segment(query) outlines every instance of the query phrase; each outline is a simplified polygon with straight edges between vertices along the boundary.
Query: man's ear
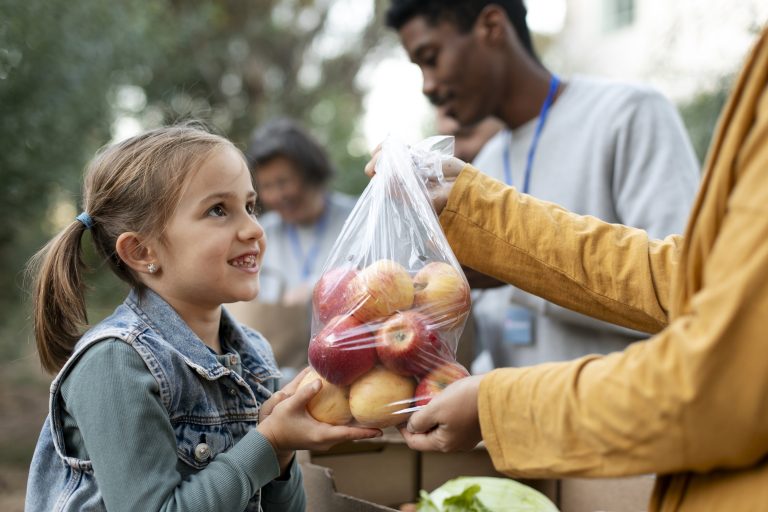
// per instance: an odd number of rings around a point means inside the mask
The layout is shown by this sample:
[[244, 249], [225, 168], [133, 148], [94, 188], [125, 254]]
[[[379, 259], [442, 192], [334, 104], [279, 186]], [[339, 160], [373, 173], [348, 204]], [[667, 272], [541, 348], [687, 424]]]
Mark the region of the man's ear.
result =
[[504, 9], [497, 5], [491, 4], [483, 8], [476, 21], [474, 28], [483, 41], [492, 46], [499, 46], [505, 43], [507, 35], [507, 31], [511, 30], [515, 36], [514, 28], [510, 22]]
[[118, 236], [116, 243], [116, 251], [121, 260], [130, 268], [137, 273], [153, 273], [148, 270], [150, 265], [154, 265], [155, 268], [159, 267], [159, 263], [153, 250], [146, 245], [139, 234], [134, 232], [125, 232]]

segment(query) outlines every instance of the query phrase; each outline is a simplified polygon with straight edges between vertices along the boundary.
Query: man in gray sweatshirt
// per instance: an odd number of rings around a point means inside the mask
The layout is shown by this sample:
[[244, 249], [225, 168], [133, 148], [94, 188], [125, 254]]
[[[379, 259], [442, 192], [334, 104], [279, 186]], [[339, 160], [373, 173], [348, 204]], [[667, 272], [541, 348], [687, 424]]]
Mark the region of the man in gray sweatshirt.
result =
[[[698, 164], [676, 109], [659, 93], [647, 87], [581, 77], [562, 80], [541, 64], [534, 53], [525, 19], [526, 10], [522, 0], [392, 0], [386, 23], [396, 30], [412, 61], [421, 68], [424, 80], [423, 93], [463, 125], [471, 125], [490, 115], [501, 119], [506, 127], [488, 143], [472, 162], [478, 169], [523, 191], [561, 205], [573, 212], [645, 229], [654, 238], [682, 232], [698, 186]], [[589, 353], [605, 353], [622, 349], [645, 335], [582, 316], [506, 285], [474, 291], [473, 309], [480, 343], [490, 353], [493, 366], [522, 366], [548, 361], [571, 359]], [[470, 282], [476, 287], [489, 286], [470, 272]]]

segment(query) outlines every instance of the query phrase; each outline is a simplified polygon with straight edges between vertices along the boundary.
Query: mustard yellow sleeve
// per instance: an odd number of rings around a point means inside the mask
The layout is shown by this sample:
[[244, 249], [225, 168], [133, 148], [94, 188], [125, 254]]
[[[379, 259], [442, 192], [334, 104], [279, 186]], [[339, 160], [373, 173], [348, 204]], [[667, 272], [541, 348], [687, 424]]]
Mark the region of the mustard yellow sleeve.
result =
[[[662, 332], [649, 340], [633, 344], [623, 352], [527, 368], [495, 370], [481, 382], [478, 404], [482, 434], [497, 468], [509, 474], [542, 477], [559, 475], [612, 476], [653, 472], [664, 474], [686, 471], [700, 472], [746, 467], [764, 459], [768, 450], [768, 334], [768, 178], [768, 146], [764, 142], [768, 129], [768, 95], [763, 94], [756, 118], [749, 119], [749, 133], [737, 157], [724, 167], [723, 180], [731, 189], [720, 195], [717, 187], [710, 197], [725, 197], [722, 217], [701, 215], [717, 226], [706, 257], [701, 259], [701, 286], [693, 292], [683, 308]], [[670, 262], [643, 252], [637, 234], [582, 218], [568, 219], [564, 212], [542, 205], [509, 207], [521, 220], [515, 223], [559, 232], [542, 246], [531, 231], [522, 238], [502, 229], [492, 251], [512, 244], [509, 264], [497, 274], [512, 276], [519, 264], [528, 280], [539, 282], [536, 288], [556, 296], [560, 286], [566, 296], [581, 294], [591, 309], [612, 304], [606, 297], [661, 321], [664, 301], [660, 297], [656, 314], [650, 290], [662, 290], [661, 275], [668, 275]], [[610, 281], [599, 267], [613, 268], [633, 284], [611, 292]], [[630, 276], [632, 268], [638, 268], [640, 280]], [[580, 240], [598, 233], [595, 242]], [[460, 180], [473, 180], [471, 171]], [[610, 236], [619, 249], [611, 248]], [[559, 284], [545, 283], [560, 278]], [[612, 315], [623, 309], [615, 306]]]
[[512, 475], [539, 476], [565, 475], [610, 476], [650, 472], [669, 473], [687, 470], [704, 471], [753, 463], [768, 452], [768, 402], [764, 393], [768, 386], [768, 260], [768, 211], [758, 212], [732, 211], [705, 270], [706, 287], [693, 297], [690, 312], [675, 319], [666, 329], [649, 341], [632, 344], [623, 352], [602, 357], [590, 356], [574, 361], [527, 368], [497, 370], [482, 379], [478, 405], [483, 436], [497, 468]]
[[650, 240], [645, 231], [604, 222], [594, 217], [576, 215], [554, 204], [519, 193], [514, 189], [485, 175], [468, 165], [463, 169], [454, 185], [447, 204], [440, 216], [440, 221], [453, 251], [463, 264], [572, 310], [627, 327], [653, 333], [663, 328], [668, 322], [670, 287], [679, 255], [680, 236], [671, 236], [662, 241]]

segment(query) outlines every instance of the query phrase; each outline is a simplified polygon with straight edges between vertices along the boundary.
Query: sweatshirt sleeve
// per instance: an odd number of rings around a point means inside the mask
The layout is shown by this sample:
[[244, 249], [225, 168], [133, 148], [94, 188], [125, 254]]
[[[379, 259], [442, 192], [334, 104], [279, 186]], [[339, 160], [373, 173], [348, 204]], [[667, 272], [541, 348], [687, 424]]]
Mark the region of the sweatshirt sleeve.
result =
[[700, 168], [682, 121], [674, 106], [662, 95], [654, 90], [637, 86], [626, 99], [618, 105], [613, 119], [615, 138], [611, 191], [619, 223], [643, 229], [648, 232], [650, 238], [659, 239], [671, 234], [682, 234], [684, 230], [698, 190], [700, 177]]
[[678, 263], [681, 238], [674, 234], [662, 240], [651, 240], [644, 230], [607, 223], [591, 216], [576, 215], [554, 204], [523, 194], [467, 165], [458, 177], [446, 206], [440, 216], [440, 221], [452, 249], [463, 264], [569, 309], [629, 328], [647, 332], [657, 332], [667, 325], [672, 279]]
[[306, 508], [306, 497], [303, 488], [303, 480], [301, 471], [295, 456], [286, 473], [285, 478], [278, 478], [273, 480], [262, 488], [262, 508], [267, 512], [273, 511], [288, 512], [303, 512]]
[[94, 475], [107, 508], [111, 511], [134, 510], [191, 511], [228, 510], [242, 512], [255, 492], [280, 474], [277, 458], [268, 441], [257, 430], [252, 430], [227, 452], [220, 454], [204, 469], [184, 480], [176, 469], [177, 461], [175, 434], [160, 398], [158, 385], [141, 358], [131, 347], [117, 340], [108, 340], [89, 349], [63, 383], [62, 392], [67, 413], [73, 417], [80, 432], [85, 451], [93, 463]]

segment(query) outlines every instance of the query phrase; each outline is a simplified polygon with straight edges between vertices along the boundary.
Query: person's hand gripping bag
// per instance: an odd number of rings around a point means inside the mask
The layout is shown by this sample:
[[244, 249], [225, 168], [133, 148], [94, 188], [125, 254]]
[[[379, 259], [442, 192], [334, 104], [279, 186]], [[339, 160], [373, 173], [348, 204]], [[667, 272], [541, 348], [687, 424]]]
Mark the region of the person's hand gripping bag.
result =
[[303, 380], [302, 386], [321, 377], [324, 386], [308, 405], [309, 413], [319, 421], [339, 425], [352, 424], [381, 428], [406, 422], [410, 414], [451, 382], [468, 375], [468, 371], [455, 360], [457, 344], [470, 310], [470, 292], [467, 280], [441, 229], [427, 194], [427, 183], [442, 180], [441, 159], [453, 152], [453, 137], [433, 137], [412, 148], [389, 136], [384, 142], [376, 166], [376, 172], [348, 218], [323, 268], [322, 274], [313, 291], [313, 316], [308, 358], [312, 369]]

